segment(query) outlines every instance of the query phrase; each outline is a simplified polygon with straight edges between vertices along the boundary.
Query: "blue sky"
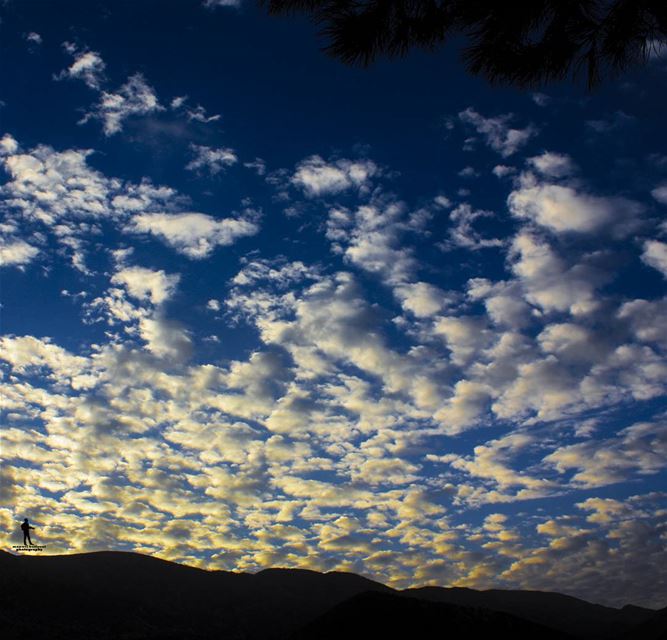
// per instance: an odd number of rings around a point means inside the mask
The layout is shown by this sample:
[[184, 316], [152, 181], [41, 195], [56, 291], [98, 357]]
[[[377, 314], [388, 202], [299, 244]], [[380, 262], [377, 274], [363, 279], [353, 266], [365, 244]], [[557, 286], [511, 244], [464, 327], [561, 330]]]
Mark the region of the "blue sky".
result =
[[463, 73], [454, 46], [357, 70], [323, 56], [314, 28], [306, 20], [269, 18], [248, 1], [225, 7], [215, 2], [9, 2], [2, 5], [1, 37], [2, 285], [2, 529], [6, 547], [14, 543], [19, 520], [29, 516], [53, 554], [103, 549], [134, 550], [209, 568], [252, 571], [272, 565], [356, 571], [398, 587], [427, 584], [558, 590], [602, 603], [665, 606], [667, 438], [665, 288], [667, 273], [667, 134], [664, 127], [667, 63], [663, 57], [590, 93], [567, 83], [534, 92], [492, 87]]

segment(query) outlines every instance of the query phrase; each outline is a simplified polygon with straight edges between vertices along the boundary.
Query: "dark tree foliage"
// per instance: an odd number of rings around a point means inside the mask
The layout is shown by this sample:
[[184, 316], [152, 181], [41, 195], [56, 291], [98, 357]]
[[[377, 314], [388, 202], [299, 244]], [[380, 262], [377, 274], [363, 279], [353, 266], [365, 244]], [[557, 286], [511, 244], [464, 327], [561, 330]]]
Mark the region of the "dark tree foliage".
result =
[[484, 76], [493, 83], [506, 83], [521, 87], [532, 87], [563, 79], [584, 77], [589, 88], [638, 64], [645, 63], [652, 53], [667, 45], [667, 0], [514, 0], [503, 2], [499, 0], [259, 0], [273, 14], [306, 13], [317, 23], [327, 42], [325, 50], [346, 63], [368, 65], [380, 56], [400, 57], [415, 47], [434, 49], [454, 36], [464, 36], [468, 43], [463, 50], [463, 58], [469, 72]]

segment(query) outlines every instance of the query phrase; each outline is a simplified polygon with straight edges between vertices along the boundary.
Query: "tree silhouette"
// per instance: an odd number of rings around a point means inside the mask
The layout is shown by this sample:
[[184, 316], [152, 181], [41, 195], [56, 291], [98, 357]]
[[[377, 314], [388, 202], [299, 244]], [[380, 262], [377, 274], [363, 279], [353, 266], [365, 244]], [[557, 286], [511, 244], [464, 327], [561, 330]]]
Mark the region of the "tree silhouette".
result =
[[273, 14], [304, 13], [310, 15], [327, 41], [325, 51], [349, 64], [368, 65], [380, 56], [398, 57], [417, 47], [433, 50], [453, 37], [462, 36], [468, 39], [462, 53], [465, 66], [471, 73], [482, 75], [493, 83], [503, 83], [523, 87], [534, 87], [548, 82], [584, 76], [589, 88], [634, 66], [646, 62], [650, 56], [667, 46], [667, 0], [514, 0], [510, 2], [495, 0], [259, 0]]

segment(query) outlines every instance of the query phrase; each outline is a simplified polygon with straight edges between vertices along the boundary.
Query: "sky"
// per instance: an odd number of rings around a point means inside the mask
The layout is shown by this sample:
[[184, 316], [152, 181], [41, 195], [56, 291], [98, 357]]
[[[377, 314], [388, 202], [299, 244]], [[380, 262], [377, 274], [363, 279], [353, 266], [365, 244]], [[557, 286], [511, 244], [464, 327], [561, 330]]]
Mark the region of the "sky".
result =
[[4, 549], [21, 542], [19, 523], [28, 516], [47, 554], [129, 549], [204, 568], [254, 572], [269, 566], [352, 571], [400, 588], [424, 585], [553, 590], [609, 605], [667, 606], [667, 297], [667, 131], [664, 125], [667, 59], [656, 54], [647, 65], [591, 91], [570, 82], [529, 90], [495, 87], [465, 73], [454, 45], [354, 69], [324, 55], [315, 28], [306, 19], [267, 17], [251, 0], [3, 1], [0, 27], [1, 397], [2, 403], [0, 533]]

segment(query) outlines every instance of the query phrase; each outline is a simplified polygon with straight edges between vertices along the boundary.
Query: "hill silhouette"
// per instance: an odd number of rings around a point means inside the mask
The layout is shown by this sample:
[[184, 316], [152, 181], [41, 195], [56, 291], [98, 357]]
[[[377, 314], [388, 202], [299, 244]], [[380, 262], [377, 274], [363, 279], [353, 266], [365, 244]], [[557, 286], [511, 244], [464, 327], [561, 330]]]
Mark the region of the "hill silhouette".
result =
[[667, 640], [667, 607], [658, 611], [648, 619], [627, 631], [619, 637], [619, 640], [633, 640], [636, 638], [643, 640]]
[[497, 639], [528, 640], [560, 640], [573, 639], [571, 635], [504, 613], [482, 609], [457, 606], [386, 593], [366, 592], [343, 602], [292, 635], [289, 640], [337, 640], [343, 638], [347, 640], [366, 640], [370, 638], [381, 638], [387, 640], [428, 637], [465, 638], [492, 636]]
[[425, 587], [418, 589], [411, 589], [404, 592], [414, 597], [434, 602], [441, 602], [469, 607], [481, 607], [512, 614], [533, 622], [560, 630], [575, 636], [590, 638], [610, 638], [647, 620], [655, 615], [656, 611], [634, 606], [627, 606], [621, 609], [616, 609], [594, 604], [564, 594], [535, 591], [497, 590], [477, 591], [473, 589]]
[[635, 607], [612, 609], [555, 593], [516, 591], [427, 588], [398, 591], [353, 573], [333, 572], [324, 573], [294, 569], [268, 569], [255, 574], [203, 570], [139, 554], [123, 552], [99, 552], [61, 556], [16, 556], [0, 551], [0, 632], [3, 638], [74, 640], [81, 638], [149, 640], [199, 640], [223, 638], [231, 640], [304, 640], [308, 638], [417, 637], [428, 629], [443, 630], [435, 635], [453, 639], [477, 633], [491, 637], [590, 638], [659, 638], [667, 629], [667, 613]]

